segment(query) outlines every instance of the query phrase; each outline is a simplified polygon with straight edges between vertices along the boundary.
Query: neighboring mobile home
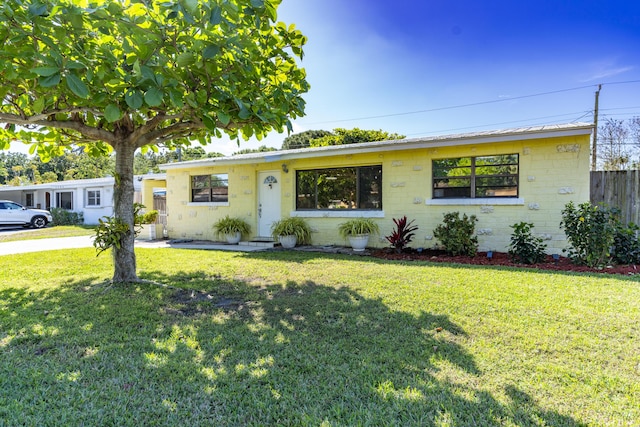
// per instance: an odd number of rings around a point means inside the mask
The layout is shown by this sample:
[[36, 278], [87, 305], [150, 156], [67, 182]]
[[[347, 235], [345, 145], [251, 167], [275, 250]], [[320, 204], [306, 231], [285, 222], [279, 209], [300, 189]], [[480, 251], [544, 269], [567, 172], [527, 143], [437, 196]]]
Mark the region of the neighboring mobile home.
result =
[[506, 251], [512, 231], [511, 225], [523, 221], [534, 223], [534, 233], [544, 237], [550, 253], [559, 251], [566, 246], [566, 238], [560, 227], [561, 211], [569, 201], [580, 203], [589, 201], [589, 169], [591, 124], [577, 123], [491, 131], [465, 134], [258, 153], [165, 164], [160, 167], [166, 171], [168, 226], [168, 237], [215, 240], [212, 224], [225, 215], [244, 218], [252, 225], [253, 237], [268, 237], [273, 222], [284, 217], [297, 216], [307, 219], [313, 230], [312, 243], [318, 245], [347, 245], [337, 232], [340, 223], [351, 217], [373, 217], [380, 226], [381, 235], [369, 242], [370, 246], [389, 246], [383, 236], [390, 234], [394, 227], [392, 219], [406, 216], [420, 227], [411, 247], [434, 247], [433, 229], [442, 222], [444, 213], [454, 211], [477, 215], [476, 230], [481, 250]]

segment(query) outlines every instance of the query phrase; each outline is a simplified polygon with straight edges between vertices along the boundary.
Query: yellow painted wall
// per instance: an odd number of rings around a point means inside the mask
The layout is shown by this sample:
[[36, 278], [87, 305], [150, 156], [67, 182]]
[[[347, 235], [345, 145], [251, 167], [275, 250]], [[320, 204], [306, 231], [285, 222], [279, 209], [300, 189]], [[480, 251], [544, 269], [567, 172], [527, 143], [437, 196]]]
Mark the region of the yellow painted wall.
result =
[[145, 207], [145, 211], [149, 211], [153, 209], [154, 204], [154, 200], [153, 189], [158, 188], [166, 187], [166, 181], [159, 179], [142, 179], [141, 199], [140, 204], [141, 202]]
[[[212, 168], [195, 168], [187, 170], [167, 170], [167, 226], [169, 238], [182, 238], [212, 240], [217, 240], [212, 226], [218, 219], [226, 215], [243, 218], [251, 225], [252, 230], [256, 230], [256, 171], [256, 165], [231, 165]], [[229, 182], [229, 206], [214, 206], [193, 204], [189, 202], [191, 190], [191, 176], [196, 175], [215, 174], [228, 174]]]
[[[217, 219], [227, 214], [244, 218], [256, 230], [257, 175], [259, 171], [280, 170], [284, 161], [290, 172], [281, 174], [282, 190], [282, 216], [309, 216], [303, 212], [295, 212], [295, 170], [302, 169], [383, 164], [383, 218], [376, 218], [381, 230], [380, 237], [370, 239], [369, 246], [389, 246], [383, 236], [390, 234], [394, 227], [392, 219], [405, 215], [419, 226], [412, 247], [432, 247], [437, 243], [433, 236], [433, 229], [442, 222], [443, 214], [452, 211], [477, 215], [476, 227], [480, 250], [506, 251], [512, 230], [510, 225], [523, 221], [534, 223], [534, 233], [544, 237], [550, 253], [558, 252], [566, 246], [565, 234], [559, 227], [563, 207], [570, 201], [581, 203], [589, 200], [589, 135], [543, 139], [401, 151], [391, 151], [306, 159], [282, 160], [272, 163], [221, 166], [183, 170], [171, 169], [167, 171], [168, 237], [216, 240], [211, 226]], [[514, 206], [501, 205], [501, 199], [493, 199], [490, 204], [482, 205], [469, 198], [459, 204], [432, 205], [432, 159], [519, 153], [519, 198], [523, 199], [521, 204]], [[189, 203], [190, 191], [190, 176], [213, 173], [229, 173], [229, 206], [198, 206]], [[314, 231], [311, 242], [318, 245], [347, 245], [337, 232], [337, 227], [346, 217], [306, 217]], [[329, 211], [329, 215], [353, 215], [354, 212]]]

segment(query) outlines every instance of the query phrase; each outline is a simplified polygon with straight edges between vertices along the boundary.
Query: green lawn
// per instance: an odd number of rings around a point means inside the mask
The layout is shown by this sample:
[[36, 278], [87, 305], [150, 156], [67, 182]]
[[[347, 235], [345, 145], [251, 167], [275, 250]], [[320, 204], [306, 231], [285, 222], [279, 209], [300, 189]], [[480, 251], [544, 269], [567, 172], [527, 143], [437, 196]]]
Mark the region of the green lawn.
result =
[[95, 234], [95, 226], [52, 226], [36, 230], [26, 230], [10, 234], [0, 234], [0, 242], [5, 242], [25, 240], [53, 238], [82, 236]]
[[109, 286], [106, 281], [112, 274], [109, 255], [96, 257], [93, 248], [0, 257], [0, 425], [113, 425], [238, 426], [279, 425], [464, 426], [475, 425], [528, 426], [636, 426], [640, 419], [640, 282], [635, 278], [607, 275], [598, 276], [419, 263], [399, 264], [369, 258], [295, 252], [236, 253], [163, 249], [137, 249], [140, 277], [168, 285]]

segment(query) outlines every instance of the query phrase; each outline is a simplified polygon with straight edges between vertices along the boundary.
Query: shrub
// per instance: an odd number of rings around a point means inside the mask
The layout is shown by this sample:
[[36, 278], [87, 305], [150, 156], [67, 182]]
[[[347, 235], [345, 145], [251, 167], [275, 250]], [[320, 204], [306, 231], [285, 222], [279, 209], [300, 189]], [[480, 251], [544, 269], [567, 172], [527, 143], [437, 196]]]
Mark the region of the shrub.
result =
[[405, 216], [399, 219], [392, 219], [396, 226], [396, 228], [391, 235], [385, 237], [390, 244], [395, 248], [396, 252], [401, 252], [413, 239], [415, 235], [414, 231], [418, 230], [418, 226], [413, 226], [414, 219], [407, 223], [407, 217]]
[[52, 208], [51, 211], [52, 216], [54, 225], [61, 225], [59, 226], [68, 225], [81, 225], [84, 223], [83, 212], [74, 212], [61, 208]]
[[640, 227], [634, 223], [630, 223], [626, 228], [620, 224], [616, 229], [613, 245], [613, 257], [615, 262], [619, 264], [636, 264], [640, 263], [640, 240], [638, 237], [638, 231], [640, 231]]
[[272, 224], [271, 228], [272, 236], [276, 239], [280, 236], [295, 235], [297, 239], [297, 244], [302, 244], [309, 243], [311, 239], [311, 229], [307, 222], [303, 218], [297, 217], [288, 217], [280, 220]]
[[134, 203], [134, 222], [136, 226], [144, 224], [151, 224], [155, 223], [159, 213], [157, 210], [151, 210], [147, 212], [143, 213], [144, 209], [145, 209], [145, 205], [138, 203]]
[[235, 218], [228, 215], [220, 219], [214, 223], [213, 228], [217, 236], [222, 236], [239, 232], [243, 235], [247, 235], [251, 232], [251, 228], [249, 224], [244, 220], [240, 218]]
[[574, 263], [594, 267], [602, 266], [609, 262], [617, 228], [619, 227], [618, 210], [604, 205], [592, 205], [589, 201], [576, 206], [570, 201], [562, 211], [562, 220], [560, 225], [564, 230], [571, 247], [569, 249], [563, 250]]
[[353, 218], [343, 223], [339, 224], [338, 229], [340, 235], [345, 239], [349, 236], [354, 236], [368, 234], [379, 234], [379, 228], [377, 224], [370, 218]]
[[444, 247], [446, 252], [452, 255], [462, 255], [475, 256], [477, 252], [477, 246], [478, 244], [477, 237], [473, 235], [475, 231], [475, 222], [477, 222], [477, 218], [475, 215], [467, 216], [465, 213], [461, 219], [458, 212], [450, 212], [444, 214], [443, 224], [438, 225], [434, 231], [434, 235]]
[[535, 226], [531, 223], [521, 222], [510, 226], [514, 230], [511, 236], [511, 242], [508, 251], [513, 261], [525, 264], [532, 264], [543, 261], [546, 256], [545, 252], [546, 246], [543, 242], [542, 238], [533, 236], [531, 229]]

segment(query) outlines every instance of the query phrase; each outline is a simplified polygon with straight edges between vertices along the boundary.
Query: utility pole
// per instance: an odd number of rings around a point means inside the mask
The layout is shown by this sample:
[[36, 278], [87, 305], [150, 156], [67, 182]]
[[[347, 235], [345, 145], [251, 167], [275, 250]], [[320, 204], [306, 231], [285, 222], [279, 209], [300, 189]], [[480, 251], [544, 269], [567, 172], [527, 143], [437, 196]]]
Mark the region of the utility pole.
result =
[[600, 83], [596, 92], [595, 93], [594, 120], [593, 118], [594, 124], [594, 128], [592, 148], [592, 161], [591, 170], [594, 171], [596, 170], [597, 156], [597, 146], [598, 124], [599, 95], [602, 86]]

